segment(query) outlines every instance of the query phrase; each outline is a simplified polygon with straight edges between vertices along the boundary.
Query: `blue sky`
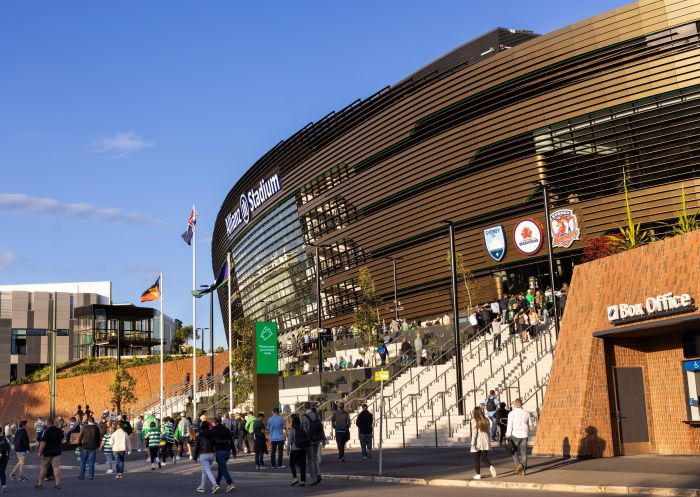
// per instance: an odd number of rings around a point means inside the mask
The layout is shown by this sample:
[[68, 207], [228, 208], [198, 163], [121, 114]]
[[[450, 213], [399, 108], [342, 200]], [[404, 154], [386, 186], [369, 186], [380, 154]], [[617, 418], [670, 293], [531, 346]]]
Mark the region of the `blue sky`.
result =
[[[56, 1], [10, 0], [0, 3], [0, 196], [0, 283], [19, 283], [112, 280], [115, 302], [135, 301], [161, 270], [165, 273], [165, 312], [191, 324], [191, 251], [180, 238], [192, 203], [198, 204], [198, 284], [211, 282], [210, 245], [213, 222], [224, 197], [241, 174], [271, 147], [303, 126], [399, 80], [444, 53], [495, 26], [530, 29], [541, 34], [628, 3], [620, 0], [445, 1], [261, 2], [225, 1]], [[198, 305], [198, 325], [208, 326], [208, 301]], [[217, 341], [222, 344], [221, 316], [216, 315]]]

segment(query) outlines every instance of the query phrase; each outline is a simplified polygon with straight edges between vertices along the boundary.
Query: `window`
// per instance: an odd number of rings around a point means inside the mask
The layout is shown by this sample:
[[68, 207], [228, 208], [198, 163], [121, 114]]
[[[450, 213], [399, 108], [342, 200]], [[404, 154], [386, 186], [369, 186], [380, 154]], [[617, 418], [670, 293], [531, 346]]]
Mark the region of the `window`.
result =
[[26, 355], [26, 337], [27, 329], [11, 329], [11, 354], [16, 355]]

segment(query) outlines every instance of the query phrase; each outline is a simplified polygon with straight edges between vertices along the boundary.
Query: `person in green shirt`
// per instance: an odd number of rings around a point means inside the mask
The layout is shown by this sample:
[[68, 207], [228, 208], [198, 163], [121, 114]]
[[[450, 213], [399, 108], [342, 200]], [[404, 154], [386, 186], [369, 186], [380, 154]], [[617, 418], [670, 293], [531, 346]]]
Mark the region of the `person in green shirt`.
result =
[[526, 299], [528, 303], [530, 308], [532, 308], [534, 305], [535, 297], [533, 293], [532, 289], [528, 289], [525, 298]]
[[160, 447], [161, 437], [160, 429], [157, 426], [155, 421], [150, 421], [148, 428], [143, 429], [144, 436], [144, 440], [146, 443], [150, 457], [151, 465], [151, 470], [155, 470], [156, 461], [160, 469], [161, 465], [161, 462], [158, 456]]
[[245, 429], [247, 433], [246, 437], [247, 437], [249, 444], [252, 448], [253, 440], [254, 425], [258, 418], [254, 415], [253, 411], [249, 411], [245, 421]]

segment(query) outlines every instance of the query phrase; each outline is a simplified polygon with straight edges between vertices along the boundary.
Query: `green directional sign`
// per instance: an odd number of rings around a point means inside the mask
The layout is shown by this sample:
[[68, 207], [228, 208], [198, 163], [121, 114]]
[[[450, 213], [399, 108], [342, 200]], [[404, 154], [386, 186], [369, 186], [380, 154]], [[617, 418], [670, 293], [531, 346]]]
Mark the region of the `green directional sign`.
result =
[[256, 339], [255, 343], [256, 349], [256, 374], [278, 374], [278, 336], [277, 323], [273, 322], [256, 322]]

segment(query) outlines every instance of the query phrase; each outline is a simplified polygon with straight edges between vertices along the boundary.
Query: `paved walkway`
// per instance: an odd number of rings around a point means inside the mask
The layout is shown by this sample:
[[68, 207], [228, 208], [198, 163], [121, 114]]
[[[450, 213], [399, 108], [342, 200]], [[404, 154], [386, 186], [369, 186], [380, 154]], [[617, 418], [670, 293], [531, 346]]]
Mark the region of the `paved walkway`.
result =
[[[488, 475], [488, 468], [482, 468], [483, 483], [492, 482], [502, 484], [510, 482], [542, 484], [548, 487], [558, 484], [581, 486], [607, 487], [606, 493], [633, 493], [630, 488], [669, 488], [695, 490], [700, 489], [700, 457], [666, 456], [633, 456], [584, 460], [540, 457], [529, 457], [529, 471], [525, 477], [515, 474], [513, 460], [506, 455], [504, 448], [497, 448], [491, 451], [490, 457], [499, 474], [495, 480]], [[472, 457], [467, 449], [439, 448], [385, 449], [383, 456], [383, 476], [409, 479], [467, 481], [474, 475]], [[321, 471], [326, 475], [378, 476], [378, 453], [376, 449], [372, 460], [363, 461], [358, 450], [346, 451], [346, 463], [337, 462], [337, 451], [325, 450]], [[254, 471], [252, 458], [247, 454], [238, 458], [234, 467], [239, 471]], [[669, 495], [696, 495], [692, 492], [673, 493]], [[653, 492], [638, 491], [640, 494]]]

